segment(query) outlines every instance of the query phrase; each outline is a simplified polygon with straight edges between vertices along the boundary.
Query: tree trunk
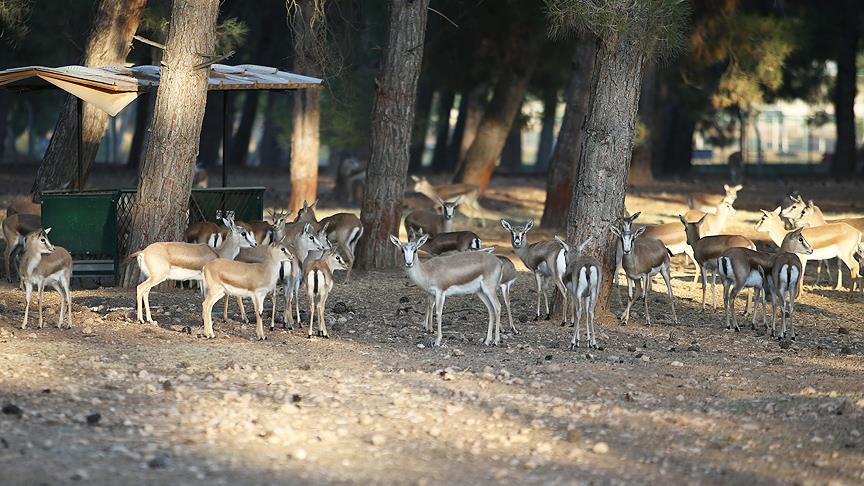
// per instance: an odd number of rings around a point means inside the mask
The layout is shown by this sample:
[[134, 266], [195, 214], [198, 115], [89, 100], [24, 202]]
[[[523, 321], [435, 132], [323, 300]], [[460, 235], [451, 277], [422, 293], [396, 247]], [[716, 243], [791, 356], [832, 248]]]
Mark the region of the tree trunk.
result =
[[457, 162], [457, 170], [461, 169], [471, 145], [474, 142], [485, 107], [485, 102], [486, 90], [484, 86], [478, 86], [463, 96], [467, 97], [465, 106], [464, 125], [460, 140]]
[[512, 59], [504, 68], [496, 83], [493, 96], [478, 127], [476, 137], [468, 150], [465, 160], [454, 178], [454, 182], [476, 184], [483, 193], [488, 186], [509, 132], [524, 99], [532, 75], [537, 63], [537, 48], [539, 44], [537, 39], [523, 43], [523, 47], [513, 54]]
[[576, 181], [568, 219], [567, 232], [570, 243], [584, 241], [589, 237], [594, 238], [585, 252], [598, 256], [605, 270], [598, 305], [604, 312], [609, 309], [608, 295], [613, 283], [611, 276], [615, 267], [616, 239], [609, 229], [611, 225], [618, 224], [623, 210], [628, 169], [632, 154], [645, 57], [642, 47], [645, 33], [636, 25], [629, 30], [611, 35], [599, 44], [591, 81], [589, 106], [581, 137], [581, 150]]
[[465, 93], [461, 93], [459, 102], [457, 119], [453, 131], [448, 147], [448, 166], [455, 168], [458, 164], [462, 141], [465, 134], [465, 127], [467, 115], [468, 97]]
[[409, 172], [414, 173], [422, 170], [422, 163], [426, 147], [426, 136], [428, 131], [434, 91], [431, 85], [431, 80], [421, 78], [418, 86], [417, 103], [416, 112], [412, 134], [412, 141], [410, 149], [410, 155]]
[[644, 125], [646, 133], [640, 145], [635, 148], [632, 159], [628, 178], [630, 184], [648, 184], [654, 180], [652, 156], [653, 152], [652, 147], [654, 139], [657, 135], [654, 131], [658, 128], [656, 99], [657, 89], [657, 66], [653, 64], [645, 68], [639, 106], [638, 118]]
[[[214, 55], [216, 17], [217, 19], [219, 0], [173, 0], [172, 8], [160, 82], [156, 95], [156, 101], [139, 181], [131, 228], [130, 249], [139, 250], [156, 241], [179, 241], [187, 224], [187, 214], [195, 164], [207, 95], [209, 70], [193, 68], [207, 59], [203, 56]], [[135, 286], [139, 279], [138, 265], [130, 264], [125, 271], [124, 286]]]
[[237, 130], [233, 135], [231, 141], [230, 155], [228, 158], [229, 167], [237, 167], [246, 166], [252, 131], [257, 113], [258, 103], [258, 91], [246, 91], [245, 97]]
[[449, 90], [440, 93], [438, 101], [436, 136], [436, 141], [432, 161], [432, 167], [435, 172], [445, 172], [452, 169], [449, 163], [448, 156], [448, 143], [450, 132], [450, 114], [454, 103], [455, 95], [454, 91]]
[[556, 112], [558, 104], [558, 93], [553, 90], [546, 93], [543, 103], [542, 125], [535, 162], [535, 172], [543, 174], [548, 171], [553, 150], [555, 134], [554, 133], [556, 116]]
[[155, 96], [150, 93], [146, 93], [138, 97], [136, 101], [136, 109], [134, 130], [127, 161], [127, 167], [136, 169], [140, 166], [140, 162], [143, 154], [143, 148], [145, 144], [152, 111], [152, 107]]
[[570, 78], [567, 89], [565, 110], [557, 142], [554, 148], [546, 185], [546, 197], [541, 226], [549, 228], [561, 229], [566, 227], [568, 213], [573, 195], [573, 186], [581, 151], [581, 130], [587, 113], [591, 86], [589, 74], [593, 72], [597, 46], [595, 40], [581, 36], [577, 43], [573, 58]]
[[[294, 97], [291, 145], [291, 193], [287, 209], [293, 213], [300, 209], [305, 201], [312, 203], [317, 197], [317, 191], [320, 137], [320, 92], [316, 89], [297, 91]], [[320, 37], [320, 30], [324, 28], [323, 19], [317, 17], [317, 10], [324, 0], [301, 0], [291, 19], [294, 36], [294, 71], [299, 74], [316, 77], [320, 76], [321, 68], [316, 53], [321, 47], [317, 45]]]
[[[82, 180], [78, 180], [77, 158], [78, 136], [77, 97], [67, 95], [46, 153], [37, 173], [32, 189], [35, 194], [45, 189], [74, 188], [83, 188], [104, 135], [108, 115], [94, 106], [84, 102], [83, 109], [83, 123]], [[129, 52], [133, 36], [137, 30], [145, 0], [100, 0], [96, 9], [81, 62], [82, 65], [92, 67], [123, 64]]]
[[390, 0], [388, 33], [376, 85], [376, 93], [372, 121], [371, 150], [361, 214], [361, 218], [365, 231], [357, 249], [357, 262], [360, 268], [367, 269], [391, 268], [395, 265], [397, 248], [389, 241], [389, 234], [398, 235], [402, 209], [401, 205], [409, 160], [409, 149], [415, 106], [417, 82], [422, 61], [427, 12], [429, 0]]
[[837, 72], [833, 100], [835, 112], [837, 139], [834, 153], [832, 159], [832, 173], [836, 178], [840, 179], [854, 175], [856, 166], [856, 140], [854, 104], [855, 106], [857, 66], [856, 61], [859, 41], [858, 16], [854, 14], [858, 7], [856, 1], [848, 1], [843, 3], [847, 11], [839, 27], [839, 42], [837, 46]]
[[507, 169], [511, 173], [517, 173], [521, 171], [523, 163], [522, 156], [522, 138], [521, 127], [513, 126], [506, 139], [501, 155], [501, 166]]

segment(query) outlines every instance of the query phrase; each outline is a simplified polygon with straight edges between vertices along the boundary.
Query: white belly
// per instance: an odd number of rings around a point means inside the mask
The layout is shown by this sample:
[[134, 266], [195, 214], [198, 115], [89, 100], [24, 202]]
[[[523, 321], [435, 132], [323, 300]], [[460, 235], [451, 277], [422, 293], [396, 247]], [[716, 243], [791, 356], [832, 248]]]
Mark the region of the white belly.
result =
[[551, 274], [550, 270], [548, 266], [545, 261], [542, 261], [538, 266], [536, 270], [537, 273], [539, 273], [544, 276], [550, 276]]
[[463, 284], [459, 285], [455, 285], [448, 288], [444, 293], [444, 296], [473, 294], [479, 292], [477, 291], [481, 288], [482, 276], [479, 276], [473, 280]]
[[801, 254], [797, 255], [803, 260], [821, 260], [833, 258], [839, 256], [839, 248], [835, 245], [825, 247], [821, 248], [814, 248], [813, 253], [809, 255]]
[[202, 280], [203, 276], [201, 271], [172, 267], [169, 271], [167, 279], [171, 280]]
[[751, 270], [747, 277], [745, 282], [744, 287], [763, 287], [763, 280], [762, 276], [758, 270]]

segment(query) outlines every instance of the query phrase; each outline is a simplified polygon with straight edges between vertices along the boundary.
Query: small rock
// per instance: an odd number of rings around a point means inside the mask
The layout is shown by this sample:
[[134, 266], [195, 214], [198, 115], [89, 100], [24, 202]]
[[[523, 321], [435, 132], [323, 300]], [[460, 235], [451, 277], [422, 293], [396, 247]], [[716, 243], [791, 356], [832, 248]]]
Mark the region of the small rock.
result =
[[596, 454], [601, 454], [599, 455], [605, 454], [609, 452], [609, 445], [604, 442], [598, 442], [592, 447], [592, 451]]
[[687, 348], [687, 351], [699, 352], [701, 350], [700, 346], [696, 343], [693, 344]]
[[801, 389], [799, 393], [800, 395], [807, 396], [811, 396], [816, 394], [818, 392], [812, 386], [808, 386], [806, 387]]
[[381, 434], [375, 434], [371, 436], [369, 440], [372, 445], [377, 447], [385, 444], [387, 440], [385, 436]]
[[842, 334], [845, 335], [849, 334], [849, 329], [845, 327], [842, 326], [838, 328], [838, 334]]
[[681, 362], [676, 360], [671, 362], [670, 365], [674, 367], [682, 367], [685, 365]]
[[844, 355], [850, 355], [852, 354], [852, 350], [851, 347], [845, 345], [841, 347], [840, 353]]
[[299, 448], [291, 452], [290, 455], [291, 458], [301, 461], [305, 460], [307, 457], [307, 453], [305, 449]]
[[642, 355], [640, 358], [641, 361], [646, 363], [650, 361], [650, 357], [647, 355]]
[[415, 346], [420, 349], [424, 349], [426, 347], [425, 344], [421, 343], [419, 343]]
[[2, 408], [2, 412], [3, 414], [16, 416], [20, 418], [23, 414], [22, 409], [16, 405], [12, 404], [5, 404]]
[[164, 391], [171, 391], [173, 390], [173, 386], [170, 380], [166, 380], [162, 382], [162, 387]]
[[70, 479], [73, 481], [80, 481], [89, 479], [89, 475], [86, 470], [82, 469], [77, 469], [71, 476], [70, 474]]
[[93, 331], [91, 327], [87, 326], [82, 329], [83, 334], [88, 335], [93, 334]]
[[297, 403], [301, 401], [302, 399], [302, 397], [298, 394], [292, 394], [291, 400], [293, 403]]
[[783, 349], [787, 349], [791, 348], [792, 342], [792, 341], [787, 339], [785, 340], [780, 341], [780, 348]]
[[399, 299], [399, 303], [406, 303], [410, 302], [410, 298], [407, 296], [401, 296]]
[[153, 469], [159, 469], [169, 467], [173, 462], [170, 456], [164, 454], [160, 454], [155, 457], [147, 462], [148, 468]]
[[[341, 301], [340, 301], [335, 304], [333, 308], [333, 312], [336, 314], [342, 314], [346, 313], [350, 310], [349, 309], [346, 303]], [[401, 298], [400, 301], [401, 303]]]
[[97, 412], [98, 413], [93, 413], [86, 416], [86, 421], [88, 425], [96, 425], [100, 422], [101, 418], [101, 414]]
[[627, 349], [629, 353], [630, 352], [635, 352], [637, 348], [633, 345], [628, 345]]
[[780, 357], [775, 357], [769, 362], [773, 365], [782, 365], [783, 363], [783, 359]]
[[581, 434], [578, 430], [574, 429], [572, 429], [567, 431], [567, 433], [566, 437], [567, 441], [573, 443], [580, 442], [581, 440]]

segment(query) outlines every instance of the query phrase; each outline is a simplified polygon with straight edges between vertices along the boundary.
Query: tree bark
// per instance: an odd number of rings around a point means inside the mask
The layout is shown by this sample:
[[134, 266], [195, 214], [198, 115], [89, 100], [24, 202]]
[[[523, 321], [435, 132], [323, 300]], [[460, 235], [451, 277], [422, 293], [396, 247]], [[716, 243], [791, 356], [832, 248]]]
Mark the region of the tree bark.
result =
[[231, 140], [230, 156], [227, 160], [231, 167], [238, 167], [245, 166], [247, 162], [252, 131], [257, 113], [258, 103], [258, 91], [247, 91], [241, 111], [238, 127]]
[[645, 58], [643, 49], [645, 33], [639, 25], [609, 36], [599, 43], [591, 80], [590, 97], [587, 116], [582, 129], [580, 154], [576, 182], [568, 216], [567, 233], [569, 242], [583, 242], [589, 237], [594, 238], [585, 252], [598, 256], [605, 270], [598, 305], [604, 312], [609, 310], [608, 296], [613, 283], [611, 276], [615, 267], [616, 239], [609, 229], [611, 225], [618, 224], [623, 210], [628, 169], [632, 154]]
[[[320, 137], [320, 92], [316, 89], [298, 91], [294, 97], [291, 145], [291, 193], [287, 210], [294, 212], [300, 209], [305, 201], [311, 202], [317, 199], [317, 191]], [[296, 73], [316, 77], [320, 76], [321, 68], [315, 54], [320, 31], [323, 27], [323, 19], [316, 18], [316, 10], [324, 0], [301, 0], [291, 19], [294, 36], [294, 68]]]
[[555, 140], [555, 128], [556, 112], [558, 104], [558, 95], [556, 91], [551, 90], [544, 95], [543, 107], [542, 124], [535, 163], [535, 171], [538, 173], [546, 173], [549, 167]]
[[566, 93], [566, 107], [558, 137], [550, 163], [546, 187], [546, 197], [541, 225], [548, 228], [562, 229], [566, 227], [568, 213], [573, 195], [573, 186], [581, 151], [581, 139], [582, 127], [588, 108], [591, 84], [590, 73], [594, 72], [594, 65], [596, 54], [596, 41], [582, 36], [577, 43], [572, 62], [571, 74]]
[[635, 147], [628, 177], [630, 184], [646, 184], [654, 181], [654, 176], [652, 156], [653, 152], [652, 145], [656, 136], [655, 131], [658, 127], [656, 98], [657, 88], [657, 67], [653, 64], [645, 68], [639, 106], [638, 118], [643, 124], [647, 132], [640, 146]]
[[[160, 83], [156, 95], [155, 107], [149, 131], [133, 214], [130, 248], [137, 251], [156, 241], [179, 241], [187, 224], [187, 214], [195, 163], [207, 96], [209, 69], [193, 69], [198, 64], [206, 60], [205, 56], [214, 55], [216, 22], [219, 0], [173, 0], [172, 9]], [[139, 270], [136, 264], [127, 265], [124, 281], [126, 287], [137, 285], [139, 278]]]
[[137, 169], [140, 165], [144, 146], [146, 142], [147, 134], [152, 111], [152, 107], [155, 96], [150, 93], [145, 93], [138, 97], [136, 101], [136, 109], [134, 130], [127, 161], [127, 167]]
[[855, 175], [856, 166], [856, 141], [854, 103], [857, 91], [856, 87], [857, 69], [856, 60], [858, 51], [859, 37], [858, 15], [854, 14], [859, 7], [857, 1], [845, 1], [844, 5], [846, 16], [840, 21], [839, 32], [839, 42], [837, 46], [837, 72], [833, 100], [835, 112], [837, 139], [831, 167], [833, 176], [839, 179]]
[[418, 87], [417, 94], [417, 102], [410, 152], [409, 172], [414, 173], [422, 170], [422, 163], [426, 147], [426, 137], [428, 130], [433, 99], [434, 90], [429, 79], [425, 79], [421, 76]]
[[455, 94], [451, 89], [440, 93], [438, 101], [436, 136], [436, 141], [432, 161], [432, 167], [435, 172], [445, 172], [453, 169], [449, 162], [448, 155], [448, 146], [450, 131], [450, 115], [455, 98]]
[[388, 240], [391, 234], [398, 235], [401, 218], [401, 207], [409, 159], [409, 149], [415, 107], [417, 83], [421, 66], [429, 0], [390, 0], [388, 33], [376, 86], [376, 93], [372, 121], [371, 152], [361, 213], [361, 218], [365, 231], [357, 249], [357, 262], [360, 268], [367, 269], [391, 268], [395, 266], [397, 248]]
[[522, 156], [522, 138], [521, 127], [512, 127], [507, 137], [500, 157], [501, 161], [500, 165], [506, 169], [511, 173], [518, 173], [522, 168], [523, 163]]
[[[78, 129], [77, 98], [68, 94], [61, 110], [60, 116], [33, 185], [32, 192], [37, 193], [45, 189], [74, 188], [83, 188], [104, 135], [108, 115], [94, 106], [84, 102], [83, 109], [83, 123], [82, 180], [78, 180], [77, 161]], [[132, 37], [137, 30], [145, 0], [100, 0], [94, 15], [81, 63], [85, 66], [92, 67], [123, 64], [131, 47]]]
[[484, 86], [478, 86], [462, 96], [467, 97], [465, 106], [464, 125], [460, 139], [459, 150], [457, 161], [457, 171], [463, 165], [467, 154], [476, 137], [480, 122], [483, 117], [483, 113], [485, 108], [485, 102], [486, 90]]
[[477, 135], [467, 152], [465, 160], [454, 178], [454, 182], [474, 184], [484, 193], [488, 186], [509, 132], [524, 99], [532, 75], [537, 63], [537, 49], [539, 43], [537, 39], [520, 43], [521, 47], [511, 49], [513, 56], [504, 68], [496, 83], [492, 98], [477, 129]]

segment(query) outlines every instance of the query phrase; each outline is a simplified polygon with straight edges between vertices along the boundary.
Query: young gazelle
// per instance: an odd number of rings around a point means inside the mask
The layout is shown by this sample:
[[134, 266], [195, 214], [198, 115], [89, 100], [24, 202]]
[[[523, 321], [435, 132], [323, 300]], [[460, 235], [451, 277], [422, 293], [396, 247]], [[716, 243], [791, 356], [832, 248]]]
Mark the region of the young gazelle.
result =
[[562, 326], [567, 324], [568, 295], [562, 278], [566, 270], [566, 250], [555, 240], [542, 241], [528, 245], [526, 233], [533, 227], [533, 219], [529, 219], [524, 226], [513, 226], [502, 218], [501, 223], [504, 228], [511, 233], [511, 244], [516, 254], [527, 268], [534, 273], [537, 290], [537, 297], [535, 321], [540, 320], [540, 298], [542, 293], [547, 313], [546, 320], [551, 318], [548, 302], [548, 298], [545, 291], [547, 280], [551, 278], [562, 297], [562, 311], [563, 317]]
[[706, 213], [715, 213], [719, 205], [724, 202], [731, 205], [735, 202], [738, 192], [744, 187], [741, 185], [731, 186], [724, 184], [724, 188], [725, 194], [723, 195], [704, 193], [693, 193], [688, 196], [688, 207]]
[[196, 244], [181, 242], [158, 242], [130, 255], [129, 259], [136, 259], [141, 271], [147, 278], [136, 287], [137, 318], [139, 322], [145, 322], [142, 316], [142, 302], [146, 312], [147, 322], [153, 323], [149, 302], [149, 294], [151, 289], [166, 280], [201, 280], [203, 266], [218, 258], [233, 260], [238, 255], [240, 248], [256, 247], [256, 243], [253, 236], [248, 230], [237, 227], [231, 219], [222, 219], [229, 229], [228, 235], [219, 247], [214, 249], [205, 244]]
[[461, 202], [461, 198], [457, 198], [454, 202], [449, 202], [438, 199], [442, 214], [436, 212], [423, 210], [416, 210], [407, 215], [404, 220], [406, 234], [413, 232], [418, 233], [422, 231], [432, 237], [442, 233], [453, 232], [453, 220], [455, 211]]
[[712, 304], [715, 312], [717, 308], [716, 295], [717, 259], [726, 249], [736, 247], [744, 247], [756, 250], [755, 244], [750, 240], [742, 236], [734, 235], [701, 236], [701, 230], [705, 220], [710, 215], [706, 214], [696, 222], [687, 221], [683, 216], [679, 215], [679, 219], [684, 226], [688, 245], [690, 245], [700, 271], [693, 280], [701, 274], [702, 288], [702, 311], [705, 311], [705, 299], [707, 284], [707, 276], [710, 271], [712, 275], [711, 287], [712, 291]]
[[256, 335], [259, 340], [266, 339], [263, 329], [262, 315], [264, 297], [274, 289], [279, 275], [279, 269], [283, 262], [290, 262], [294, 257], [286, 247], [279, 243], [274, 243], [267, 246], [267, 250], [264, 260], [258, 263], [249, 263], [239, 262], [227, 259], [216, 259], [204, 265], [202, 272], [206, 296], [202, 305], [202, 316], [204, 323], [204, 336], [208, 338], [214, 338], [212, 318], [212, 308], [218, 300], [229, 295], [240, 297], [251, 297], [256, 315]]
[[640, 236], [645, 232], [645, 226], [632, 231], [626, 223], [621, 230], [615, 227], [610, 227], [611, 231], [621, 239], [622, 257], [622, 266], [627, 277], [628, 291], [628, 303], [621, 317], [625, 326], [628, 322], [630, 310], [635, 299], [634, 292], [634, 283], [640, 281], [645, 302], [646, 325], [650, 325], [650, 317], [648, 309], [648, 296], [651, 278], [659, 272], [662, 276], [666, 285], [674, 322], [678, 323], [671, 286], [670, 269], [670, 253], [660, 240]]
[[26, 235], [36, 231], [41, 227], [41, 217], [37, 215], [19, 213], [7, 217], [2, 224], [2, 231], [6, 244], [4, 255], [5, 273], [9, 282], [13, 281], [11, 260], [14, 250], [19, 246], [23, 245]]
[[20, 275], [25, 288], [26, 296], [26, 307], [21, 329], [25, 329], [27, 325], [34, 283], [37, 287], [37, 292], [39, 328], [43, 328], [42, 297], [45, 284], [51, 285], [57, 292], [60, 297], [60, 312], [56, 328], [62, 328], [64, 313], [68, 308], [68, 328], [72, 328], [72, 302], [70, 288], [70, 282], [72, 271], [72, 259], [70, 253], [63, 248], [52, 245], [48, 239], [51, 227], [28, 234], [26, 238], [24, 254], [21, 260]]
[[[823, 260], [835, 257], [839, 257], [850, 270], [852, 282], [850, 286], [850, 291], [854, 289], [854, 284], [859, 275], [859, 264], [854, 256], [862, 237], [861, 231], [846, 223], [834, 223], [821, 226], [802, 229], [801, 234], [812, 247], [812, 253], [807, 254], [796, 252], [801, 260], [802, 272], [799, 283], [799, 292], [803, 283], [807, 260]], [[781, 208], [777, 207], [773, 212], [762, 210], [763, 216], [757, 223], [755, 229], [759, 232], [768, 233], [773, 242], [780, 246], [787, 234], [783, 223], [780, 218]], [[842, 278], [838, 278], [836, 290], [842, 290]]]
[[411, 175], [411, 178], [414, 182], [413, 190], [424, 195], [432, 201], [436, 201], [440, 199], [447, 200], [451, 200], [457, 198], [461, 198], [461, 204], [458, 211], [467, 217], [475, 219], [479, 219], [480, 225], [485, 227], [485, 218], [492, 215], [479, 204], [480, 191], [477, 185], [469, 184], [451, 184], [433, 185], [424, 177], [419, 177]]
[[593, 238], [590, 237], [574, 249], [568, 244], [556, 236], [556, 240], [567, 250], [567, 270], [564, 276], [564, 281], [570, 294], [571, 306], [571, 320], [575, 319], [575, 331], [568, 349], [573, 350], [579, 347], [581, 316], [584, 307], [586, 318], [586, 338], [588, 347], [597, 348], [594, 326], [595, 310], [599, 294], [599, 290], [602, 283], [602, 266], [597, 258], [583, 254], [585, 248]]
[[364, 229], [360, 220], [357, 216], [351, 213], [337, 213], [321, 220], [319, 224], [328, 225], [327, 235], [327, 239], [341, 249], [342, 255], [346, 257], [348, 266], [345, 281], [348, 282], [350, 278], [350, 274], [354, 264], [356, 246], [360, 239], [363, 235]]
[[312, 337], [314, 325], [314, 318], [317, 310], [319, 327], [317, 335], [325, 338], [329, 338], [326, 325], [325, 314], [326, 302], [334, 283], [333, 270], [347, 270], [347, 263], [340, 254], [340, 248], [331, 248], [319, 259], [306, 262], [304, 266], [304, 279], [310, 311], [309, 320], [308, 338]]
[[407, 274], [411, 281], [431, 296], [430, 305], [427, 309], [427, 323], [431, 315], [433, 302], [437, 319], [437, 336], [433, 346], [441, 346], [442, 334], [441, 324], [444, 303], [447, 296], [454, 295], [477, 294], [488, 309], [488, 325], [485, 345], [500, 344], [500, 303], [497, 296], [497, 289], [501, 281], [502, 268], [498, 258], [485, 252], [467, 252], [435, 257], [422, 261], [417, 258], [417, 249], [424, 244], [428, 236], [424, 235], [417, 241], [402, 242], [395, 236], [391, 235], [390, 239], [393, 244], [400, 248], [403, 254]]
[[781, 252], [775, 258], [771, 274], [772, 304], [772, 325], [771, 336], [776, 338], [776, 301], [781, 302], [781, 319], [782, 325], [779, 340], [785, 339], [787, 332], [787, 311], [789, 318], [790, 336], [792, 340], [797, 339], [791, 319], [794, 310], [794, 306], [798, 293], [798, 280], [803, 273], [800, 259], [794, 253], [786, 252]]
[[[458, 252], [472, 250], [479, 250], [482, 246], [482, 242], [478, 236], [473, 232], [469, 231], [457, 231], [453, 232], [441, 233], [428, 239], [421, 249], [422, 250], [432, 255], [440, 255], [449, 252]], [[418, 234], [411, 230], [408, 234], [410, 240], [416, 240], [425, 233], [421, 229]]]

